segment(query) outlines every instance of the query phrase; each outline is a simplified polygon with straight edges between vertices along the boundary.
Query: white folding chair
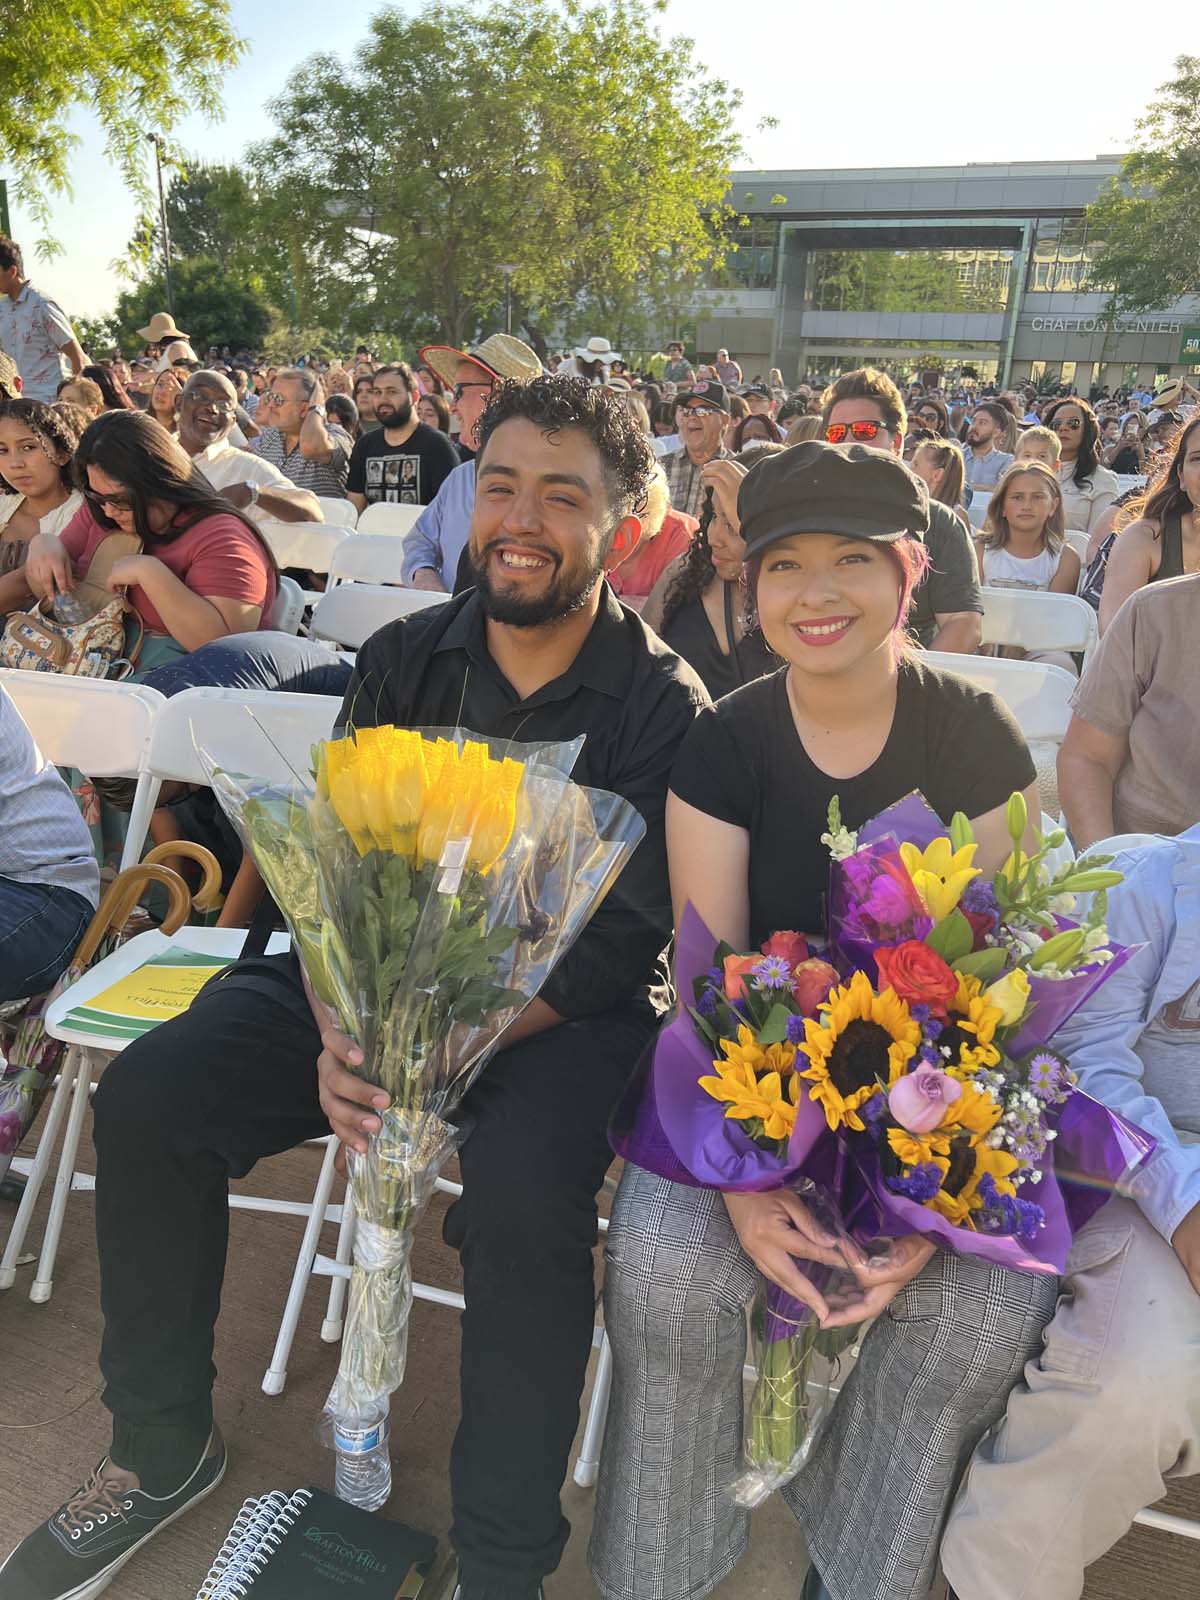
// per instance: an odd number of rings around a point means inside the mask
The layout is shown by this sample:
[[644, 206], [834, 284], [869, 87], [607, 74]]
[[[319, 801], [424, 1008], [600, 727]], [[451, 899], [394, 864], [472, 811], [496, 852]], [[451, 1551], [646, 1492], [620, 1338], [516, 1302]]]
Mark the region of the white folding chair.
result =
[[1079, 586], [1082, 586], [1083, 581], [1086, 576], [1089, 564], [1088, 558], [1089, 536], [1084, 531], [1067, 529], [1065, 535], [1066, 543], [1077, 555], [1080, 563]]
[[305, 593], [294, 579], [281, 573], [276, 600], [270, 618], [270, 625], [273, 630], [295, 635], [299, 633], [305, 606]]
[[[1079, 683], [1073, 674], [1053, 664], [936, 652], [924, 652], [922, 662], [956, 673], [1002, 700], [1013, 714], [1027, 742], [1035, 764], [1043, 810], [1053, 818], [1060, 814], [1056, 768], [1057, 752], [1071, 720], [1071, 698]], [[1035, 594], [1025, 593], [1025, 598], [1040, 598]]]
[[281, 568], [290, 567], [321, 573], [328, 573], [334, 550], [350, 531], [346, 526], [306, 522], [288, 522], [262, 517], [258, 523], [259, 531]]
[[448, 597], [438, 593], [402, 587], [361, 583], [344, 583], [325, 592], [317, 602], [310, 624], [310, 635], [314, 638], [326, 639], [346, 649], [357, 650], [371, 635], [390, 622], [424, 608], [444, 603]]
[[366, 534], [357, 532], [342, 541], [333, 554], [329, 572], [329, 589], [346, 582], [401, 585], [402, 549], [400, 541], [388, 534]]
[[973, 528], [982, 529], [988, 505], [991, 498], [991, 491], [977, 489], [973, 491], [970, 504], [968, 508], [968, 518]]
[[1139, 489], [1145, 487], [1147, 480], [1146, 476], [1137, 474], [1129, 475], [1115, 475], [1119, 491], [1122, 495], [1132, 489]]
[[13, 669], [0, 669], [0, 682], [9, 693], [45, 759], [56, 766], [76, 767], [90, 777], [133, 777], [138, 780], [120, 868], [136, 865], [142, 854], [153, 808], [150, 777], [142, 769], [155, 716], [165, 701], [161, 693], [145, 685]]
[[379, 502], [366, 507], [359, 517], [357, 523], [357, 532], [383, 535], [391, 537], [403, 536], [410, 532], [425, 508], [419, 505]]
[[330, 526], [352, 529], [356, 526], [358, 518], [357, 509], [347, 497], [337, 497], [317, 496], [325, 523]]
[[980, 592], [984, 608], [982, 643], [1017, 646], [1029, 652], [1059, 651], [1083, 654], [1085, 665], [1098, 640], [1097, 613], [1077, 595], [995, 587], [983, 585]]

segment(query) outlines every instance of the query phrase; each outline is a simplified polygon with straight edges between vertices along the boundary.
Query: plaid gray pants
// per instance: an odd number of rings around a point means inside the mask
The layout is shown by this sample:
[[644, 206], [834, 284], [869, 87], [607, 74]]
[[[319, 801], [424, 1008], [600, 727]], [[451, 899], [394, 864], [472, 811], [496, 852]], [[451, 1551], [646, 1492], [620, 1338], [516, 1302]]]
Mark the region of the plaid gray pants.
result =
[[[728, 1493], [741, 1459], [745, 1310], [762, 1280], [737, 1240], [720, 1194], [676, 1185], [627, 1164], [615, 1199], [605, 1261], [605, 1318], [614, 1358], [614, 1375], [589, 1556], [594, 1579], [607, 1600], [700, 1600], [732, 1570], [747, 1546], [750, 1519]], [[803, 1531], [811, 1555], [835, 1600], [919, 1600], [933, 1581], [941, 1533], [960, 1477], [979, 1438], [997, 1421], [1026, 1361], [1040, 1351], [1042, 1329], [1055, 1310], [1057, 1279], [1011, 1272], [941, 1251], [876, 1322], [804, 1471], [783, 1492]]]

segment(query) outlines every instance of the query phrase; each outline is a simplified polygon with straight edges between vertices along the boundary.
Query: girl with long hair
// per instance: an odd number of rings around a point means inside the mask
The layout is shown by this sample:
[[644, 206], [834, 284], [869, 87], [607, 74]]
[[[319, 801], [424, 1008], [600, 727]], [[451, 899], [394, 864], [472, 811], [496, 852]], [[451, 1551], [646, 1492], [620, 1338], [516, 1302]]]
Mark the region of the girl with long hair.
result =
[[[802, 1200], [787, 1190], [749, 1196], [683, 1186], [626, 1163], [612, 1211], [605, 1272], [605, 1319], [615, 1371], [589, 1558], [604, 1600], [699, 1600], [723, 1580], [747, 1548], [750, 1518], [729, 1492], [741, 1452], [747, 1307], [766, 1277], [819, 1310], [826, 1328], [876, 1319], [801, 1474], [781, 1494], [799, 1522], [816, 1571], [805, 1594], [889, 1600], [925, 1592], [934, 1578], [940, 1537], [964, 1461], [1004, 1408], [1056, 1305], [1057, 1282], [942, 1251], [916, 1235], [895, 1242], [881, 1270], [853, 1269], [863, 1287], [843, 1309], [827, 1308], [806, 1273], [809, 1262], [847, 1266]], [[927, 499], [901, 463], [879, 451], [810, 441], [762, 460], [741, 482], [732, 511], [763, 633], [784, 665], [699, 714], [677, 754], [666, 803], [667, 852], [676, 924], [690, 901], [715, 938], [749, 951], [777, 930], [821, 933], [830, 859], [821, 838], [834, 795], [850, 829], [918, 789], [947, 824], [958, 810], [973, 819], [978, 868], [995, 872], [1011, 850], [1004, 817], [1011, 792], [1022, 790], [1033, 817], [1040, 813], [1033, 763], [1014, 719], [995, 698], [925, 663], [905, 634], [911, 592], [927, 566]]]
[[1059, 472], [1067, 529], [1091, 534], [1105, 513], [1118, 497], [1120, 488], [1115, 475], [1100, 463], [1100, 437], [1098, 420], [1090, 405], [1077, 397], [1056, 400], [1048, 407], [1042, 422], [1058, 436], [1061, 449]]
[[989, 586], [1028, 589], [1074, 594], [1078, 584], [1081, 559], [1066, 541], [1063, 498], [1058, 478], [1048, 466], [1036, 460], [1023, 460], [1007, 468], [987, 506], [984, 528], [976, 543], [981, 582]]
[[451, 416], [449, 405], [440, 391], [433, 390], [422, 394], [417, 402], [416, 410], [419, 421], [449, 437]]
[[172, 368], [168, 367], [158, 374], [150, 391], [146, 413], [170, 434], [175, 435], [178, 430], [177, 418], [178, 404], [184, 385], [184, 379]]
[[1123, 508], [1118, 519], [1118, 534], [1108, 556], [1100, 598], [1099, 621], [1102, 633], [1129, 596], [1147, 584], [1200, 571], [1200, 527], [1195, 516], [1200, 503], [1200, 416], [1179, 432], [1165, 465], [1144, 493]]
[[[0, 496], [0, 574], [12, 573], [25, 564], [28, 542], [41, 533], [56, 534], [63, 530], [83, 503], [73, 479], [71, 461], [82, 431], [64, 407], [47, 405], [34, 400], [22, 398], [0, 402], [0, 486], [4, 491]], [[0, 613], [12, 608], [0, 586]], [[13, 585], [14, 601], [19, 595], [19, 585]]]
[[969, 523], [962, 505], [965, 479], [965, 464], [961, 447], [954, 441], [943, 437], [921, 443], [915, 450], [910, 464], [914, 472], [925, 482], [931, 499], [947, 506], [969, 530]]
[[106, 410], [137, 410], [122, 381], [110, 367], [100, 364], [86, 365], [82, 370], [82, 376], [93, 381], [100, 390]]

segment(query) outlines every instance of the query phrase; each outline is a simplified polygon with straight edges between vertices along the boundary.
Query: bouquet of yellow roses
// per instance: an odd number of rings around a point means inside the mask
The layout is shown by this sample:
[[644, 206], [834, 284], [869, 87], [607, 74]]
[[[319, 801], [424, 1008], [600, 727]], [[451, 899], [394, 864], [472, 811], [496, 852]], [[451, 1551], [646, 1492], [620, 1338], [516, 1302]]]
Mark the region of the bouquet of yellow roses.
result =
[[356, 1486], [363, 1456], [385, 1457], [389, 1395], [403, 1382], [411, 1291], [409, 1262], [414, 1226], [457, 1137], [451, 1119], [491, 1046], [542, 985], [622, 868], [645, 829], [636, 811], [616, 795], [582, 789], [567, 778], [580, 745], [524, 747], [465, 734], [385, 727], [364, 728], [315, 748], [315, 783], [281, 791], [217, 770], [211, 780], [284, 916], [313, 989], [364, 1052], [359, 1074], [388, 1093], [392, 1101], [364, 1156], [349, 1152], [350, 1187], [359, 1220], [340, 1368], [326, 1407], [326, 1428], [337, 1452], [339, 1493], [373, 1509], [387, 1497], [388, 1482], [366, 1500]]

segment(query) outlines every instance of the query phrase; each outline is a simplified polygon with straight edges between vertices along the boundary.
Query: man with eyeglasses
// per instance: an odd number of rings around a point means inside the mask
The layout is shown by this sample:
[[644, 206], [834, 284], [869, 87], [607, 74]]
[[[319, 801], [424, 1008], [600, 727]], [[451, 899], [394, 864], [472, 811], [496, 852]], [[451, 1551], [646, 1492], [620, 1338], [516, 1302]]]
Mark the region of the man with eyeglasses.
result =
[[676, 415], [683, 448], [661, 459], [667, 478], [671, 507], [678, 513], [700, 519], [707, 487], [701, 475], [703, 467], [713, 460], [728, 458], [730, 453], [722, 444], [730, 416], [728, 392], [723, 384], [715, 380], [700, 380], [688, 391], [678, 397]]
[[236, 448], [228, 442], [234, 425], [237, 397], [234, 385], [218, 371], [202, 370], [191, 376], [182, 391], [178, 411], [178, 440], [214, 488], [236, 508], [254, 516], [256, 511], [282, 521], [319, 521], [323, 518], [317, 498], [310, 490], [296, 486], [271, 462], [248, 450]]
[[338, 423], [327, 423], [321, 381], [313, 369], [296, 367], [276, 372], [273, 389], [262, 396], [255, 421], [263, 431], [251, 444], [249, 448], [280, 470], [291, 482], [320, 496], [345, 499], [349, 461], [354, 441]]
[[[982, 639], [982, 606], [976, 561], [968, 531], [951, 509], [931, 499], [926, 543], [932, 560], [926, 576], [916, 588], [907, 625], [923, 648], [962, 654], [976, 653]], [[907, 417], [900, 393], [893, 381], [882, 371], [866, 368], [840, 376], [820, 397], [825, 440], [838, 445], [860, 444], [902, 457]]]
[[410, 587], [448, 594], [455, 586], [456, 575], [467, 541], [475, 500], [475, 456], [478, 424], [494, 388], [506, 380], [526, 384], [542, 374], [541, 363], [534, 350], [512, 335], [496, 333], [468, 352], [443, 345], [422, 348], [418, 359], [452, 389], [453, 411], [460, 421], [459, 450], [464, 462], [449, 474], [403, 543], [402, 581]]
[[993, 490], [1013, 459], [1013, 455], [999, 448], [997, 441], [1005, 435], [1010, 414], [999, 401], [984, 401], [977, 406], [967, 437], [964, 455], [966, 470], [966, 482], [973, 488]]

